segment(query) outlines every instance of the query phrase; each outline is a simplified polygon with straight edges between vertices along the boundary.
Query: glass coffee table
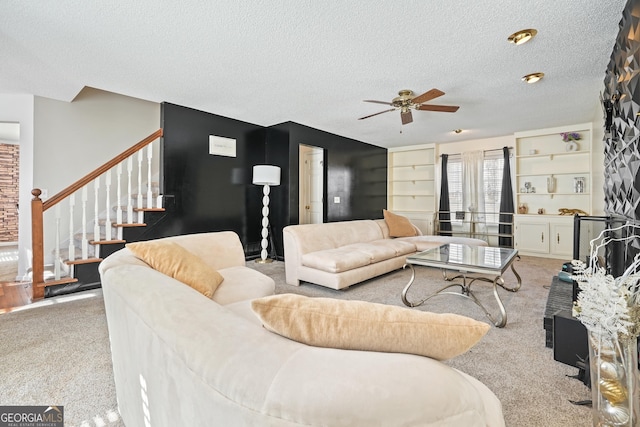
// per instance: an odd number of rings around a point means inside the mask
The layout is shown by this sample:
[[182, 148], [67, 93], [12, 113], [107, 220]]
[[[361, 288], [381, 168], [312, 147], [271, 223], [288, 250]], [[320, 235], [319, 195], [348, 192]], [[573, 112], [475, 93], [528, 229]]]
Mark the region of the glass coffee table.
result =
[[[445, 244], [407, 257], [406, 262], [403, 268], [409, 267], [411, 271], [411, 277], [409, 282], [402, 291], [402, 302], [409, 307], [415, 307], [423, 304], [434, 296], [446, 294], [458, 295], [469, 299], [479, 306], [496, 327], [504, 327], [507, 322], [507, 316], [505, 308], [498, 293], [497, 286], [514, 293], [521, 287], [521, 278], [514, 268], [513, 261], [519, 257], [517, 249], [482, 246], [475, 246], [460, 244]], [[449, 284], [426, 298], [415, 302], [409, 301], [407, 295], [415, 279], [415, 265], [440, 268], [446, 281], [461, 279], [461, 282]], [[493, 283], [493, 292], [500, 311], [499, 316], [495, 319], [480, 302], [471, 291], [471, 285], [476, 281], [483, 281]], [[517, 284], [512, 287], [507, 287], [502, 276], [509, 267], [517, 278]], [[461, 287], [461, 292], [446, 291], [455, 286]], [[456, 275], [451, 278], [447, 275], [448, 270]]]

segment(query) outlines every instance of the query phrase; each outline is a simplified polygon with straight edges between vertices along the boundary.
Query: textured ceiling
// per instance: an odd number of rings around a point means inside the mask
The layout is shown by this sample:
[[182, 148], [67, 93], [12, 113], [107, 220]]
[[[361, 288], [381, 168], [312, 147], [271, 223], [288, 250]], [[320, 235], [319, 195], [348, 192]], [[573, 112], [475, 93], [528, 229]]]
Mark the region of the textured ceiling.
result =
[[[315, 0], [188, 0], [182, 1], [132, 0], [0, 0], [0, 93], [27, 93], [71, 102], [84, 85], [156, 102], [165, 101], [265, 126], [291, 121], [384, 147], [494, 137], [525, 130], [592, 121], [598, 114], [598, 100], [626, 0], [472, 0]], [[383, 105], [361, 102], [365, 99], [390, 101], [400, 89], [410, 89], [419, 94], [435, 87], [447, 93], [431, 103], [461, 106], [457, 113], [413, 111], [414, 122], [402, 127], [398, 110], [363, 120], [356, 119], [388, 108]], [[519, 47], [506, 42], [508, 35], [523, 28], [537, 28], [538, 37]], [[527, 85], [519, 80], [523, 75], [540, 71], [547, 75], [539, 84]], [[466, 131], [457, 135], [451, 132], [458, 127]]]

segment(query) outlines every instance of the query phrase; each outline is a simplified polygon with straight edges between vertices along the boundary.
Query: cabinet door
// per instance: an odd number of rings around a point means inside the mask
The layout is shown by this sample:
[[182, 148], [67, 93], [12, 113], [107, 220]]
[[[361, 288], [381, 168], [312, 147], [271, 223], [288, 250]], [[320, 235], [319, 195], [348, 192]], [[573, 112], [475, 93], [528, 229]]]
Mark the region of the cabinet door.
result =
[[548, 239], [549, 228], [548, 223], [536, 222], [516, 222], [516, 249], [523, 252], [545, 253], [545, 254], [549, 252], [549, 237]]
[[551, 253], [557, 255], [565, 256], [571, 258], [573, 254], [573, 223], [550, 223], [551, 239]]

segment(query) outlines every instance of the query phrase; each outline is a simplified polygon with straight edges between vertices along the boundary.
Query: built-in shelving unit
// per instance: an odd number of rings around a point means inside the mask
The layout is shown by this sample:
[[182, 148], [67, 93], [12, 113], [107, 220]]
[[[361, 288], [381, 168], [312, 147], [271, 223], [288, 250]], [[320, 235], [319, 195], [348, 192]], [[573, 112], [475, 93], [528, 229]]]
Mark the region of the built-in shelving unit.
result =
[[427, 145], [389, 149], [388, 154], [388, 209], [396, 213], [404, 215], [411, 219], [425, 234], [430, 234], [433, 229], [433, 216], [436, 201], [435, 192], [435, 147], [432, 143]]
[[[542, 256], [571, 256], [573, 233], [573, 215], [561, 215], [563, 209], [578, 209], [588, 214], [592, 213], [592, 182], [591, 167], [592, 145], [592, 124], [585, 124], [516, 133], [515, 137], [516, 153], [516, 174], [515, 185], [517, 214], [515, 219], [516, 237], [516, 247], [521, 253]], [[571, 143], [564, 142], [560, 133], [573, 132], [580, 134], [580, 139]]]

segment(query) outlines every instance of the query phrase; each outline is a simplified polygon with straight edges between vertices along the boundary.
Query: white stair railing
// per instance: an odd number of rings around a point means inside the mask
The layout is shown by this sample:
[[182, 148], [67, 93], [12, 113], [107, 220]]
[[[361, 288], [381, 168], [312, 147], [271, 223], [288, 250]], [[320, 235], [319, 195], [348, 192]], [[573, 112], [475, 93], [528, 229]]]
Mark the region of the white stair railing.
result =
[[94, 222], [93, 237], [93, 241], [99, 241], [101, 236], [100, 237], [99, 208], [99, 199], [100, 179], [99, 177], [94, 180]]
[[61, 263], [62, 261], [60, 255], [60, 227], [61, 215], [60, 204], [55, 206], [55, 222], [56, 226], [55, 237], [55, 242], [54, 265], [54, 276], [55, 280], [60, 280], [61, 274]]
[[153, 201], [152, 196], [153, 198], [152, 185], [152, 170], [153, 148], [151, 144], [147, 146], [147, 208], [152, 209], [153, 207]]
[[110, 199], [111, 183], [111, 169], [106, 172], [105, 177], [105, 196], [106, 200], [105, 209], [105, 239], [108, 241], [112, 240], [112, 234], [111, 211], [111, 203]]
[[69, 233], [68, 260], [71, 261], [75, 260], [75, 256], [74, 233], [74, 215], [75, 197], [75, 193], [69, 196]]
[[142, 176], [143, 154], [143, 150], [138, 151], [137, 166], [138, 177], [137, 186], [138, 191], [137, 196], [137, 208], [139, 209], [137, 213], [137, 223], [143, 223], [143, 212], [140, 210], [144, 207], [143, 202], [142, 191]]
[[81, 256], [83, 260], [88, 258], [88, 250], [87, 227], [87, 208], [86, 208], [88, 196], [87, 191], [87, 186], [82, 187], [82, 212], [81, 235]]
[[132, 188], [132, 182], [133, 162], [131, 156], [127, 158], [127, 177], [128, 175], [127, 184], [127, 223], [130, 224], [134, 223], [133, 214]]
[[[89, 242], [99, 244], [104, 239], [108, 241], [122, 240], [122, 225], [142, 223], [145, 209], [153, 209], [154, 197], [151, 181], [152, 177], [153, 153], [152, 143], [160, 143], [163, 132], [159, 129], [70, 185], [47, 200], [41, 199], [42, 191], [36, 188], [32, 192], [33, 198], [31, 202], [32, 238], [32, 264], [33, 297], [37, 299], [44, 296], [44, 288], [50, 284], [44, 281], [45, 262], [50, 263], [50, 256], [45, 257], [45, 252], [54, 258], [53, 265], [56, 281], [65, 283], [70, 280], [60, 277], [67, 272], [73, 272], [73, 266], [81, 254], [83, 260], [89, 258]], [[122, 168], [125, 161], [127, 169], [127, 184], [126, 205], [122, 194]], [[135, 173], [137, 173], [137, 207], [138, 215], [134, 218], [134, 207], [132, 198]], [[61, 242], [61, 236], [66, 233], [64, 221], [68, 220], [68, 242]], [[145, 150], [147, 147], [146, 160], [146, 183], [142, 182]], [[81, 197], [81, 212], [75, 209], [76, 197]], [[133, 170], [134, 166], [131, 158], [138, 153], [137, 170]], [[123, 224], [123, 212], [126, 206], [127, 224]], [[157, 207], [161, 207], [162, 196], [158, 194], [156, 199], [158, 203]], [[114, 238], [113, 226], [117, 224], [118, 237]], [[68, 211], [62, 207], [61, 202], [68, 203]], [[116, 215], [112, 214], [113, 202], [116, 206]], [[93, 180], [93, 191], [89, 192], [89, 185]], [[76, 230], [77, 221], [81, 221], [80, 230]], [[114, 185], [112, 177], [114, 171], [117, 175]], [[86, 207], [93, 205], [93, 215]], [[99, 250], [90, 252], [98, 258]], [[105, 177], [104, 187], [101, 182], [101, 175]], [[148, 201], [144, 201], [145, 190]], [[88, 238], [88, 233], [92, 234], [92, 239]], [[64, 257], [69, 265], [65, 266]], [[75, 247], [79, 243], [80, 251]], [[82, 189], [82, 194], [76, 193]], [[55, 247], [49, 249], [50, 244]], [[65, 246], [67, 251], [61, 250]], [[105, 230], [101, 231], [104, 224]], [[68, 215], [68, 219], [62, 216]], [[91, 218], [88, 223], [87, 217]]]

